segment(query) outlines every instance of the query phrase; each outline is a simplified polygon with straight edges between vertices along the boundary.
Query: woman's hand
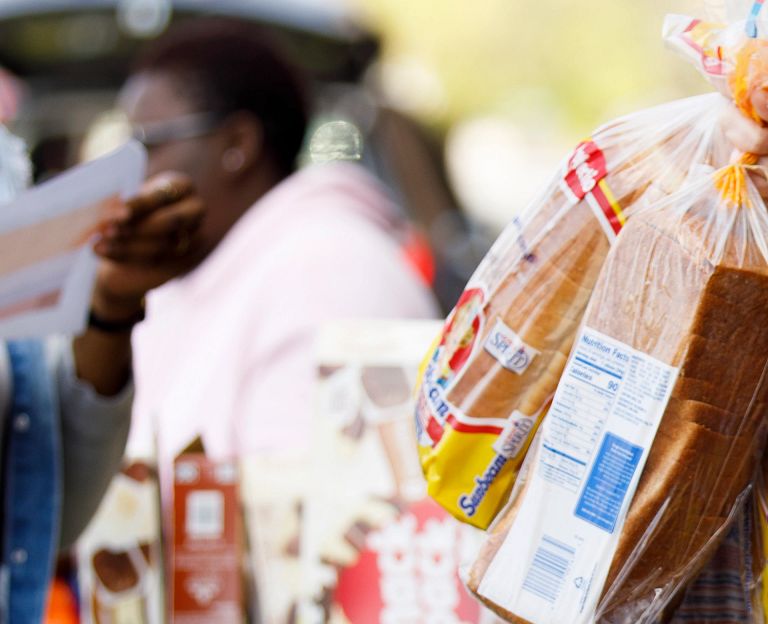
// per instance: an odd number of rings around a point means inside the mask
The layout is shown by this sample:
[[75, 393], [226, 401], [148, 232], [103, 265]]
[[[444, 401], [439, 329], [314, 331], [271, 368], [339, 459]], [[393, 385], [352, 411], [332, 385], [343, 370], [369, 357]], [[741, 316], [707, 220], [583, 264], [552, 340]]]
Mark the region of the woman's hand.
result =
[[73, 347], [77, 376], [92, 385], [99, 394], [108, 396], [119, 392], [129, 378], [131, 365], [131, 327], [143, 317], [144, 297], [148, 291], [193, 268], [202, 259], [200, 229], [204, 213], [203, 202], [195, 195], [190, 179], [178, 174], [163, 174], [147, 181], [138, 195], [127, 202], [116, 204], [108, 216], [94, 250], [101, 258], [91, 302], [92, 320], [85, 332], [74, 340]]
[[102, 259], [97, 278], [93, 301], [93, 309], [101, 317], [113, 320], [129, 318], [140, 310], [143, 298], [148, 291], [189, 270], [201, 259], [200, 225], [204, 216], [203, 202], [195, 195], [190, 179], [180, 174], [168, 173], [153, 177], [144, 184], [139, 194], [125, 203], [117, 205], [108, 217], [101, 237], [94, 249]]
[[751, 171], [751, 178], [764, 201], [768, 201], [768, 128], [757, 123], [743, 114], [734, 106], [730, 106], [726, 111], [721, 120], [724, 134], [734, 149], [731, 160], [736, 161], [743, 153], [748, 152], [760, 156], [757, 166], [761, 168], [763, 172]]

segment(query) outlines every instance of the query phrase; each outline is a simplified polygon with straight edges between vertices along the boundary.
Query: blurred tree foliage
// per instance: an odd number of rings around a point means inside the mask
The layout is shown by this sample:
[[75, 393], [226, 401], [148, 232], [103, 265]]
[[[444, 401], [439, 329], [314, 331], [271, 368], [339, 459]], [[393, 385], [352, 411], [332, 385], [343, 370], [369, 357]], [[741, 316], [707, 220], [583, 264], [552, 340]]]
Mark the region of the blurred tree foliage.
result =
[[[417, 62], [434, 73], [441, 88], [441, 105], [422, 108], [420, 115], [428, 124], [443, 128], [459, 119], [479, 114], [498, 113], [509, 115], [525, 127], [547, 128], [560, 134], [583, 134], [603, 120], [644, 106], [710, 89], [693, 67], [664, 47], [660, 34], [664, 14], [674, 12], [702, 16], [704, 0], [409, 0], [357, 0], [384, 38], [384, 63]], [[407, 88], [420, 89], [416, 82]]]

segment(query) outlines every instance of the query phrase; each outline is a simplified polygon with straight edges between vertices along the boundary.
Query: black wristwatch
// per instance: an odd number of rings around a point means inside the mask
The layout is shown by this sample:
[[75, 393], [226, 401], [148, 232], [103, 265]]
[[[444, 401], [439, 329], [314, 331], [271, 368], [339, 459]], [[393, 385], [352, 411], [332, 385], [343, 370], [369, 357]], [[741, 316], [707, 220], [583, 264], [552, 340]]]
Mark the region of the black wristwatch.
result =
[[130, 332], [134, 326], [145, 318], [145, 312], [143, 308], [133, 316], [124, 320], [117, 321], [106, 319], [101, 317], [92, 310], [90, 310], [88, 318], [88, 327], [107, 333], [123, 333]]

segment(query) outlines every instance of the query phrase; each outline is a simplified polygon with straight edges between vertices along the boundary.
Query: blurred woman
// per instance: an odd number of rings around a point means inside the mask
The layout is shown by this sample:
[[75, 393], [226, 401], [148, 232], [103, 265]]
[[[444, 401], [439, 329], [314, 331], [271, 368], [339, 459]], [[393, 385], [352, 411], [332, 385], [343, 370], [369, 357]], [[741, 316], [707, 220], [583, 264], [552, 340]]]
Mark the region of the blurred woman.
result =
[[436, 308], [429, 289], [406, 260], [397, 240], [404, 223], [376, 183], [359, 166], [349, 163], [314, 165], [294, 174], [294, 164], [304, 139], [308, 114], [305, 85], [259, 29], [222, 19], [189, 23], [150, 45], [122, 91], [121, 103], [134, 127], [134, 134], [149, 148], [150, 172], [169, 169], [190, 175], [210, 210], [202, 227], [207, 256], [195, 270], [149, 296], [146, 321], [137, 328], [134, 341], [137, 396], [129, 450], [145, 454], [156, 430], [161, 468], [167, 471], [174, 456], [199, 434], [210, 457], [222, 459], [273, 450], [307, 449], [315, 372], [312, 354], [315, 331], [325, 321], [342, 318], [407, 318], [435, 316]]

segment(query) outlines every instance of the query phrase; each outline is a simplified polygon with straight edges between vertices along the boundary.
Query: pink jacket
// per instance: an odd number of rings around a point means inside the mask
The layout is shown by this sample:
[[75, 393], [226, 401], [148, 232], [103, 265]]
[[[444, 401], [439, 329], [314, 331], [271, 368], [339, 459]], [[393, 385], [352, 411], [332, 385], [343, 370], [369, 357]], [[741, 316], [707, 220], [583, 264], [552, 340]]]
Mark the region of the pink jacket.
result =
[[368, 175], [355, 164], [314, 165], [290, 177], [257, 202], [237, 223], [218, 247], [195, 271], [152, 292], [148, 299], [147, 318], [134, 332], [136, 398], [128, 453], [147, 454], [156, 430], [159, 462], [166, 470], [175, 455], [199, 433], [210, 456], [220, 459], [268, 450], [303, 449], [308, 446], [314, 376], [313, 341], [316, 328], [325, 321], [346, 318], [414, 318], [435, 316], [438, 312], [430, 292], [408, 265], [395, 238], [398, 223], [397, 212]]

